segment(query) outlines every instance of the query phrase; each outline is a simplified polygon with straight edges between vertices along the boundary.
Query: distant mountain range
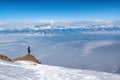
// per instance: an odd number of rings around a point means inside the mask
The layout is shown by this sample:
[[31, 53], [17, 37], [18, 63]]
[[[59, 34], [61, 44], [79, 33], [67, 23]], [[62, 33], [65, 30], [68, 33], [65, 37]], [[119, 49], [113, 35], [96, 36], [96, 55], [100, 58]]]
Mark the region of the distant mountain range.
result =
[[33, 33], [42, 34], [62, 34], [67, 33], [65, 34], [70, 33], [68, 34], [73, 33], [105, 33], [105, 32], [109, 33], [109, 32], [111, 33], [120, 32], [120, 24], [119, 22], [107, 21], [83, 21], [81, 22], [61, 22], [47, 23], [49, 22], [45, 23], [32, 23], [28, 24], [30, 23], [24, 24], [26, 23], [22, 24], [23, 23], [19, 24], [21, 23], [17, 24], [19, 23], [14, 24], [16, 23], [10, 24], [11, 23], [0, 24], [0, 34], [17, 34], [21, 33], [28, 34], [35, 34]]

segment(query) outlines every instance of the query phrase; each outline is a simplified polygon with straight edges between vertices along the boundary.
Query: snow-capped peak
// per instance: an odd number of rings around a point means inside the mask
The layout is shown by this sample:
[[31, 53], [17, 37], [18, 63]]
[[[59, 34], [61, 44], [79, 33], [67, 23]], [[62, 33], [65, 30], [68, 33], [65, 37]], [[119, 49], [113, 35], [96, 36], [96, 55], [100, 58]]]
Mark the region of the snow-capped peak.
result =
[[25, 23], [27, 24], [23, 23], [25, 24], [19, 23], [14, 23], [10, 24], [10, 22], [8, 25], [8, 23], [0, 25], [0, 33], [3, 34], [17, 34], [21, 33], [28, 34], [35, 34], [33, 33], [37, 34], [35, 33], [40, 34], [52, 34], [67, 33], [74, 33], [72, 32], [81, 33], [106, 33], [104, 32], [108, 33], [115, 32], [113, 33], [118, 32], [116, 33], [120, 32], [120, 22], [118, 21], [89, 21], [73, 22], [69, 22], [59, 21], [55, 21], [51, 20], [51, 21], [46, 20], [42, 22], [43, 21], [41, 21], [34, 23], [35, 22], [31, 23]]

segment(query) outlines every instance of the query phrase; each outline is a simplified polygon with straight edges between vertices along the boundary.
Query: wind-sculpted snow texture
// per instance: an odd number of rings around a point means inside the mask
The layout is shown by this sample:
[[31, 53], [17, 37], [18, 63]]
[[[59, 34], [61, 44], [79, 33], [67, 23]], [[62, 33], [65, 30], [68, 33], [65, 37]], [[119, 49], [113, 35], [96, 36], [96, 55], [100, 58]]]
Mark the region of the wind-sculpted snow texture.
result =
[[41, 64], [33, 65], [35, 63], [25, 61], [21, 61], [14, 63], [7, 62], [3, 61], [0, 60], [0, 80], [120, 80], [120, 75], [107, 73], [103, 72], [99, 72], [86, 70], [74, 69], [67, 68], [54, 66], [42, 65]]

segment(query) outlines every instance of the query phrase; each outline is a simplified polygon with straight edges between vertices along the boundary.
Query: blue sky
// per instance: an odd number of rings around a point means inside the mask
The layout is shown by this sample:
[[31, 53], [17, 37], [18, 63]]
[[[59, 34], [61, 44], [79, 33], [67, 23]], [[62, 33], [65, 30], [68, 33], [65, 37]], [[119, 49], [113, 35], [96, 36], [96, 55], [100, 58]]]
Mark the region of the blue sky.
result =
[[101, 19], [108, 20], [119, 20], [120, 18], [120, 0], [0, 0], [0, 21], [6, 22], [27, 21], [44, 20], [64, 20], [73, 21], [90, 20], [103, 20]]

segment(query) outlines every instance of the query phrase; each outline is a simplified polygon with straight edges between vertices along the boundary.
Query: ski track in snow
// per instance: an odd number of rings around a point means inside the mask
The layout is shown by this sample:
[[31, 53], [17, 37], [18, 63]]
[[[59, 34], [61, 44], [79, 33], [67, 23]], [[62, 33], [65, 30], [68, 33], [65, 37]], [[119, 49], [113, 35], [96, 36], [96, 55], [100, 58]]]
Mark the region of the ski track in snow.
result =
[[120, 75], [118, 75], [102, 72], [93, 71], [85, 70], [65, 68], [63, 67], [51, 66], [40, 64], [34, 65], [34, 63], [30, 62], [20, 61], [15, 63], [11, 63], [3, 61], [0, 61], [0, 80], [120, 80]]

